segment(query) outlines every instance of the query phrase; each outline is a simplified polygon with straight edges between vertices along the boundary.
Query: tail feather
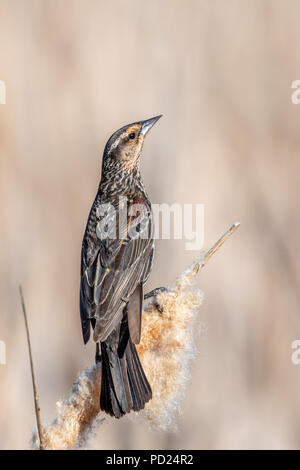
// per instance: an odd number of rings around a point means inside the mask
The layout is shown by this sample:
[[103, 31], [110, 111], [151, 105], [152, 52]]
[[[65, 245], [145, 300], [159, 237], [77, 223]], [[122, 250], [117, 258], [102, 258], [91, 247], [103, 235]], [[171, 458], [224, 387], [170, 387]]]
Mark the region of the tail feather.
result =
[[[137, 354], [135, 345], [130, 341], [129, 346], [131, 353], [129, 356], [129, 360], [131, 365], [129, 368], [132, 381], [132, 387], [135, 393], [137, 400], [139, 406], [143, 407], [143, 397], [147, 395], [150, 386], [149, 385], [143, 370]], [[145, 384], [145, 379], [146, 379], [146, 383]]]
[[101, 344], [102, 371], [101, 389], [100, 402], [100, 407], [108, 413], [112, 415], [116, 415], [117, 418], [121, 417], [121, 414], [119, 412], [119, 407], [116, 398], [115, 394], [112, 394], [111, 392], [113, 388], [113, 382], [112, 375], [106, 371], [110, 370], [109, 358], [108, 355], [105, 351], [103, 346]]
[[132, 410], [137, 411], [141, 410], [152, 397], [152, 392], [139, 359], [136, 348], [128, 335], [127, 343], [124, 348], [124, 335], [120, 335], [120, 340], [122, 337], [122, 347], [115, 348], [111, 346], [112, 341], [108, 338], [105, 342], [101, 343], [102, 371], [102, 378], [100, 400], [100, 406], [102, 410], [111, 415], [119, 418]]

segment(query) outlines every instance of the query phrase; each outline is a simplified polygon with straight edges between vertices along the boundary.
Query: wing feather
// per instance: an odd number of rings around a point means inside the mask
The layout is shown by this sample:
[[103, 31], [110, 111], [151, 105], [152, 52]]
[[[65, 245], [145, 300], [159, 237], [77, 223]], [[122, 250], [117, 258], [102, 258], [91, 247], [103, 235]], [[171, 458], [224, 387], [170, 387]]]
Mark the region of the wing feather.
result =
[[[151, 261], [153, 250], [153, 224], [151, 206], [144, 201], [145, 211], [148, 221], [143, 236], [130, 237], [124, 238], [124, 227], [120, 229], [121, 236], [113, 239], [95, 240], [92, 247], [83, 243], [82, 256], [80, 299], [80, 306], [83, 336], [86, 343], [90, 337], [90, 320], [93, 319], [94, 341], [104, 341], [122, 319], [124, 307], [128, 304], [130, 297], [145, 280], [151, 267]], [[134, 342], [139, 342], [142, 304], [141, 300], [137, 302], [132, 302], [130, 312], [130, 333]], [[131, 233], [130, 230], [135, 228], [136, 218], [130, 214], [127, 219], [126, 234]], [[88, 231], [90, 220], [95, 223], [92, 209], [87, 227]], [[118, 203], [114, 203], [117, 211], [118, 211]], [[136, 323], [136, 328], [132, 326]]]

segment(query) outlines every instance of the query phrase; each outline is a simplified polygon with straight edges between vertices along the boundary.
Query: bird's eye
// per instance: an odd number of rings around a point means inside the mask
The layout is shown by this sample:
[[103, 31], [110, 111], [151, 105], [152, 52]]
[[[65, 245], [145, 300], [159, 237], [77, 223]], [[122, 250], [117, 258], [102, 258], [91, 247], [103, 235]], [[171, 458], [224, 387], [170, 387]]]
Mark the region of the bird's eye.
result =
[[136, 135], [134, 132], [133, 132], [129, 134], [129, 139], [133, 139], [131, 140], [135, 139]]

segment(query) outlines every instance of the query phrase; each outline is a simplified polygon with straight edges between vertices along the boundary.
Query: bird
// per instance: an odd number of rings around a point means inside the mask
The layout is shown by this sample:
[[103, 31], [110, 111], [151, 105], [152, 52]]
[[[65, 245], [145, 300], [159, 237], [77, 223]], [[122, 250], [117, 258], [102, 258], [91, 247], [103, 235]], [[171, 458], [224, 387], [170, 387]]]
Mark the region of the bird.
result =
[[81, 253], [80, 312], [83, 340], [85, 344], [89, 341], [91, 333], [96, 344], [95, 364], [101, 363], [102, 371], [100, 398], [100, 410], [116, 418], [120, 418], [129, 412], [142, 410], [152, 397], [152, 391], [140, 361], [136, 347], [141, 338], [142, 311], [144, 296], [144, 286], [152, 270], [154, 253], [154, 230], [152, 208], [141, 176], [140, 165], [140, 158], [145, 138], [150, 130], [162, 115], [158, 115], [152, 118], [132, 123], [117, 130], [108, 140], [103, 153], [101, 178], [97, 193], [89, 214], [83, 239]]

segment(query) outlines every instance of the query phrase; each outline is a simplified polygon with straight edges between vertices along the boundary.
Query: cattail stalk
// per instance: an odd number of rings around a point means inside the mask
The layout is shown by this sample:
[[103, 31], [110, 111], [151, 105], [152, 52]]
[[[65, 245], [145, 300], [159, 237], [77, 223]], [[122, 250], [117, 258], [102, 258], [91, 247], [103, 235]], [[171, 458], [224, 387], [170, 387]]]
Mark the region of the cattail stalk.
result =
[[[139, 355], [145, 372], [153, 390], [153, 397], [139, 413], [131, 412], [128, 416], [134, 419], [146, 421], [153, 428], [168, 431], [176, 429], [176, 419], [184, 394], [189, 374], [191, 360], [196, 354], [195, 338], [198, 332], [202, 330], [201, 324], [197, 323], [198, 314], [204, 294], [195, 286], [195, 280], [200, 271], [213, 255], [234, 232], [240, 224], [236, 222], [209, 250], [202, 252], [192, 265], [180, 275], [173, 285], [157, 295], [144, 310], [143, 317], [141, 342], [138, 346]], [[101, 413], [100, 408], [101, 365], [86, 370], [79, 375], [73, 386], [71, 394], [68, 398], [57, 403], [57, 417], [52, 423], [44, 427], [43, 434], [43, 444], [46, 449], [67, 449], [87, 447], [90, 435], [104, 419], [112, 419]], [[32, 440], [32, 448], [38, 448], [38, 442], [36, 434]]]
[[43, 437], [41, 421], [40, 414], [39, 399], [35, 379], [34, 369], [31, 346], [30, 335], [27, 316], [24, 298], [22, 288], [23, 287], [19, 286], [19, 290], [21, 301], [22, 308], [25, 324], [26, 333], [27, 341], [29, 356], [31, 373], [34, 401], [36, 420], [39, 440], [38, 445], [39, 450], [44, 450], [43, 443]]

